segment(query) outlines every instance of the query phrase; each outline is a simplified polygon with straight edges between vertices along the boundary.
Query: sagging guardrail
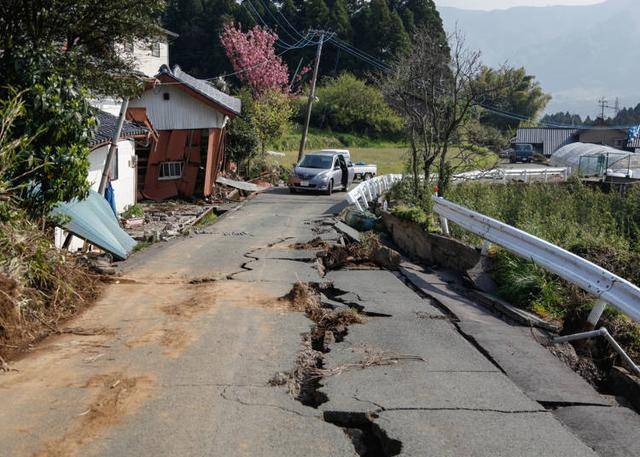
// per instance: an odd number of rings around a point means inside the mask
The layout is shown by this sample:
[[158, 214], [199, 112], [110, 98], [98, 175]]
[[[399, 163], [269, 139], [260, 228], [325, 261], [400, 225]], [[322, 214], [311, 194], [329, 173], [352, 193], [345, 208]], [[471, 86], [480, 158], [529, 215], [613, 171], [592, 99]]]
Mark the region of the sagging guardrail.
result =
[[[440, 197], [432, 197], [435, 212], [440, 216], [442, 228], [445, 234], [449, 234], [448, 222], [453, 222], [463, 228], [479, 236], [488, 242], [498, 245], [518, 256], [531, 261], [597, 297], [599, 301], [593, 309], [588, 319], [593, 326], [597, 324], [607, 304], [630, 316], [636, 322], [640, 321], [640, 288], [626, 280], [595, 264], [553, 244], [506, 224]], [[604, 331], [595, 331], [560, 337], [555, 339], [557, 343], [596, 336], [604, 336]], [[640, 375], [640, 369], [614, 340], [613, 347], [626, 361], [636, 374]], [[614, 339], [609, 336], [609, 342]]]
[[355, 205], [358, 210], [363, 211], [368, 207], [368, 202], [372, 201], [382, 194], [390, 189], [394, 183], [402, 179], [402, 175], [398, 174], [390, 174], [386, 175], [378, 176], [368, 180], [363, 181], [353, 189], [347, 193], [347, 199], [349, 203]]
[[538, 168], [498, 168], [487, 170], [479, 170], [455, 174], [452, 178], [453, 181], [482, 180], [486, 180], [501, 181], [505, 182], [510, 181], [522, 181], [526, 183], [531, 182], [566, 181], [571, 174], [571, 169], [567, 167], [540, 167]]

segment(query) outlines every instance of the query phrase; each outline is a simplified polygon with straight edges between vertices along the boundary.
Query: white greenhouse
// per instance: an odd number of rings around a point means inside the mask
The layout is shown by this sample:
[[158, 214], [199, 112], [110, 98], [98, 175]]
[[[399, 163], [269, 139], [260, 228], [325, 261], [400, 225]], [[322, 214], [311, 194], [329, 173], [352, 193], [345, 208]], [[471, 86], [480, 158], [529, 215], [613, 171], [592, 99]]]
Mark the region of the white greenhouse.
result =
[[602, 178], [606, 177], [617, 178], [640, 179], [640, 154], [624, 151], [603, 145], [586, 143], [573, 143], [562, 147], [552, 154], [549, 164], [554, 167], [569, 167], [572, 173], [582, 177], [593, 177]]

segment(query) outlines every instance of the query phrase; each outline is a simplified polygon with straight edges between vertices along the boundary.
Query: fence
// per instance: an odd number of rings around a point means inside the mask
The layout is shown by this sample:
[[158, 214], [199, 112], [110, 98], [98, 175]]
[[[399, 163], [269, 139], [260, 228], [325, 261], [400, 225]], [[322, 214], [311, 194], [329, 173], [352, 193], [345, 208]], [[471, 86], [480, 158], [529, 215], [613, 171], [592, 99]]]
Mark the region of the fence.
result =
[[539, 168], [498, 168], [489, 170], [471, 171], [454, 175], [452, 181], [455, 182], [470, 180], [494, 180], [506, 182], [511, 181], [536, 182], [561, 181], [566, 181], [569, 177], [571, 173], [571, 169], [566, 167], [559, 167], [555, 168], [547, 167], [541, 167]]
[[372, 178], [372, 179], [363, 181], [353, 189], [347, 193], [347, 199], [349, 203], [354, 205], [358, 210], [363, 211], [368, 208], [368, 202], [372, 201], [385, 192], [389, 190], [394, 183], [402, 179], [402, 175], [398, 174], [389, 174]]
[[[568, 251], [518, 229], [439, 197], [433, 196], [434, 210], [440, 217], [443, 231], [449, 235], [448, 224], [452, 222], [484, 239], [485, 241], [499, 245], [518, 256], [534, 262], [547, 270], [576, 285], [598, 298], [598, 302], [587, 319], [595, 327], [607, 304], [613, 306], [636, 321], [640, 321], [640, 288], [620, 277]], [[608, 333], [605, 328], [597, 331], [587, 332], [555, 338], [556, 343], [597, 336], [605, 337], [633, 370], [636, 374], [640, 375], [640, 369]]]

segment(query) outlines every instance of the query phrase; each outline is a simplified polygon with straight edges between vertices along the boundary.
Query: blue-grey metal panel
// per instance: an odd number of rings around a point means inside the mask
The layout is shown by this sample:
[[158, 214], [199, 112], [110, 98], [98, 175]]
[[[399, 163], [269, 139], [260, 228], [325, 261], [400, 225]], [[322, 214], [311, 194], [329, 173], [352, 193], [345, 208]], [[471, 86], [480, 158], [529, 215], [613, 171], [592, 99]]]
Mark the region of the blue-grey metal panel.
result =
[[126, 259], [136, 245], [136, 241], [121, 228], [111, 208], [105, 198], [91, 189], [87, 198], [82, 201], [75, 199], [70, 202], [58, 204], [51, 214], [66, 217], [69, 221], [63, 225], [64, 229], [110, 253], [119, 259]]

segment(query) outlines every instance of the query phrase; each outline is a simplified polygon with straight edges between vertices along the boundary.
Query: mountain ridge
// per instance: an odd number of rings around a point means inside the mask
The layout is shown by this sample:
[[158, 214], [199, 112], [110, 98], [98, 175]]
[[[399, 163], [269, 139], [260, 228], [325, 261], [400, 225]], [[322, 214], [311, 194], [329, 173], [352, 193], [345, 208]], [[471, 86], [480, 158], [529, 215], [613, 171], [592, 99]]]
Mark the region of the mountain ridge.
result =
[[544, 90], [552, 94], [553, 98], [546, 112], [571, 111], [583, 115], [595, 115], [597, 111], [597, 99], [602, 96], [609, 98], [611, 103], [618, 96], [622, 105], [635, 106], [640, 100], [640, 85], [636, 82], [640, 67], [640, 30], [633, 19], [634, 0], [609, 0], [595, 5], [533, 7], [520, 6], [505, 10], [464, 10], [451, 7], [438, 7], [446, 30], [451, 31], [457, 26], [465, 33], [469, 46], [483, 52], [483, 59], [488, 65], [495, 66], [505, 63], [515, 66], [523, 66], [540, 81]]

